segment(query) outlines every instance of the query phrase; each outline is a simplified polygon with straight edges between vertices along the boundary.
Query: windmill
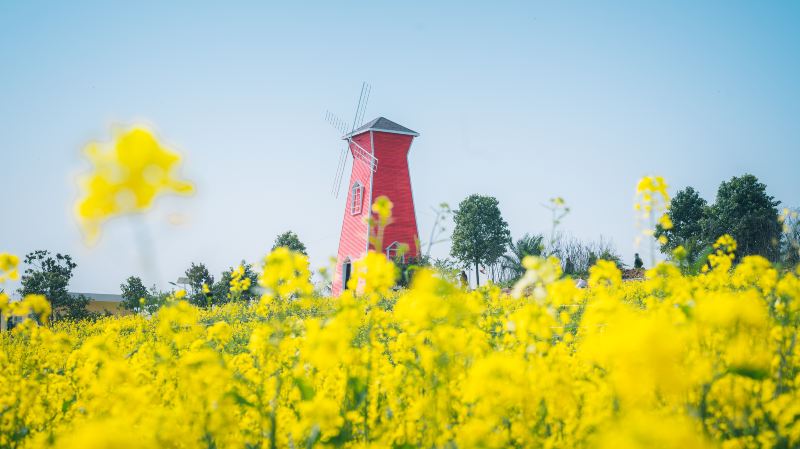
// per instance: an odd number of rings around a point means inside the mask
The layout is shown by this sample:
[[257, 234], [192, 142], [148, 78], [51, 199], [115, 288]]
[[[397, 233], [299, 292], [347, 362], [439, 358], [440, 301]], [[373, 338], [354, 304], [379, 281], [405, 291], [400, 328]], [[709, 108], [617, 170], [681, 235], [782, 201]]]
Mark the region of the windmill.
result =
[[337, 199], [341, 188], [342, 179], [345, 168], [347, 164], [347, 153], [352, 152], [354, 158], [365, 161], [373, 172], [377, 170], [377, 160], [371, 152], [366, 150], [360, 145], [352, 140], [352, 134], [363, 121], [367, 105], [371, 91], [371, 85], [363, 81], [357, 106], [352, 124], [348, 133], [348, 124], [329, 111], [326, 111], [326, 121], [344, 136], [348, 144], [341, 149], [337, 166], [331, 191], [332, 195]]
[[[345, 197], [342, 223], [336, 262], [331, 288], [334, 296], [351, 287], [352, 262], [360, 259], [370, 251], [385, 253], [387, 258], [404, 263], [413, 261], [420, 255], [418, 234], [408, 161], [408, 156], [412, 141], [420, 134], [382, 116], [362, 124], [371, 89], [368, 83], [363, 83], [355, 115], [351, 126], [328, 111], [325, 119], [341, 133], [347, 146], [341, 150], [332, 189], [333, 196], [337, 197], [340, 192], [349, 152], [353, 158]], [[371, 239], [370, 218], [372, 214], [371, 206], [374, 200], [386, 196], [392, 203], [392, 225], [381, 229], [381, 239]], [[378, 167], [378, 158], [383, 162]]]

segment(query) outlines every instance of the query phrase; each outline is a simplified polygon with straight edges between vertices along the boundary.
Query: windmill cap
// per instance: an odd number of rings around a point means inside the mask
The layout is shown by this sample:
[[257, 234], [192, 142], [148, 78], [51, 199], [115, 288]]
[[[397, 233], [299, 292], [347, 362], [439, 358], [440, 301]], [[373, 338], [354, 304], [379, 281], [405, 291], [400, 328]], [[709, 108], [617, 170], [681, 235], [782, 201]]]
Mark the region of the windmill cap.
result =
[[375, 131], [398, 134], [409, 135], [416, 137], [420, 134], [383, 117], [378, 117], [355, 130], [343, 136], [343, 139], [347, 139], [356, 135], [358, 135], [368, 131]]

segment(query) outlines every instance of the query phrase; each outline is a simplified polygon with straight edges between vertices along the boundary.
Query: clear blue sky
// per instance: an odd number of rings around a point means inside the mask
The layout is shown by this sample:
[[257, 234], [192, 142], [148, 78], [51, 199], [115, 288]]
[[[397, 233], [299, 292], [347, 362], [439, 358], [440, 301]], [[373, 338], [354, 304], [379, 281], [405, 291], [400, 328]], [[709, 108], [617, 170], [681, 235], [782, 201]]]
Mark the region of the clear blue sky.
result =
[[[258, 261], [281, 230], [294, 229], [308, 246], [314, 267], [324, 266], [336, 250], [344, 200], [329, 195], [341, 142], [323, 118], [327, 108], [350, 120], [362, 79], [374, 85], [365, 119], [382, 115], [421, 133], [409, 154], [421, 237], [426, 238], [433, 220], [430, 207], [444, 201], [454, 205], [472, 192], [496, 196], [515, 238], [526, 232], [548, 232], [551, 218], [542, 205], [552, 196], [562, 195], [573, 208], [562, 229], [584, 239], [611, 238], [630, 264], [634, 250], [633, 191], [637, 178], [648, 173], [665, 175], [673, 191], [691, 184], [712, 202], [719, 181], [750, 171], [767, 184], [769, 193], [792, 207], [800, 204], [800, 3], [796, 2], [414, 2], [150, 2], [146, 3], [6, 1], [0, 2], [0, 157], [3, 180], [0, 228], [0, 250], [22, 255], [37, 248], [73, 254], [79, 264], [72, 290], [113, 293], [128, 275], [138, 274], [165, 287], [193, 261], [206, 263], [215, 274], [242, 259]], [[78, 191], [72, 178], [88, 168], [80, 150], [89, 140], [107, 140], [112, 124], [151, 123], [164, 141], [185, 154], [184, 174], [198, 184], [196, 197], [165, 199], [143, 220], [158, 259], [158, 275], [142, 268], [136, 227], [127, 219], [110, 223], [96, 248], [84, 248], [71, 212]], [[175, 214], [186, 217], [182, 225], [169, 224]], [[440, 245], [433, 254], [445, 255], [449, 245]]]

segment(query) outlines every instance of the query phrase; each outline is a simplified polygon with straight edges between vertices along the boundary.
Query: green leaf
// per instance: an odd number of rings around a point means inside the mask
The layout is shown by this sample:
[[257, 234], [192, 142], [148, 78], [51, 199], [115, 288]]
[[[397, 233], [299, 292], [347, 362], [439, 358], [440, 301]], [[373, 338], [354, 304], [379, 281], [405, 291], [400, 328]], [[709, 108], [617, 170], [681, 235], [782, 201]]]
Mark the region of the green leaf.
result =
[[738, 375], [744, 377], [750, 378], [756, 380], [761, 380], [765, 379], [768, 375], [768, 371], [765, 369], [747, 366], [739, 366], [735, 367], [729, 367], [727, 371], [732, 374]]
[[295, 377], [293, 380], [293, 382], [298, 389], [300, 390], [302, 399], [306, 401], [313, 399], [315, 395], [315, 392], [312, 386], [303, 378]]
[[250, 407], [255, 407], [255, 404], [254, 404], [249, 401], [236, 391], [235, 390], [226, 393], [226, 396], [228, 396], [232, 398], [239, 405]]

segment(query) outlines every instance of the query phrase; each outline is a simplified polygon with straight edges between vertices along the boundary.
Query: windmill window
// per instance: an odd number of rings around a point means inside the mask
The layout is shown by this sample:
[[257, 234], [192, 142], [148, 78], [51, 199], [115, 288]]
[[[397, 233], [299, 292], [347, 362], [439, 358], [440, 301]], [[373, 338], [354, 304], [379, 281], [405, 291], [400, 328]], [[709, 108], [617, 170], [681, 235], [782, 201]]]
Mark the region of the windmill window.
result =
[[395, 241], [386, 248], [386, 255], [388, 259], [393, 260], [398, 260], [402, 263], [405, 263], [405, 252], [402, 248], [402, 246], [399, 242]]
[[352, 187], [351, 196], [351, 215], [356, 215], [362, 213], [363, 196], [364, 188], [357, 180]]
[[351, 262], [348, 257], [344, 262], [342, 266], [342, 290], [348, 289], [348, 283], [351, 277], [352, 266]]

